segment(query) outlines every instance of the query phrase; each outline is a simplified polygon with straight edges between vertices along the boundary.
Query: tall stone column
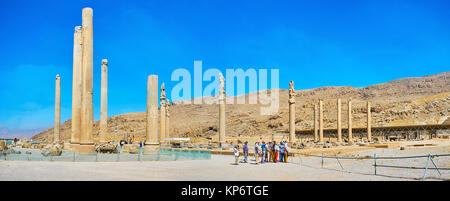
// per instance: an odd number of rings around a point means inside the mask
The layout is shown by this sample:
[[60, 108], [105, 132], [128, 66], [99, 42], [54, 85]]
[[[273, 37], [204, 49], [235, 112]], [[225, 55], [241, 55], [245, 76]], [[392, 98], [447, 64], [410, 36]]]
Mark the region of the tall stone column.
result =
[[317, 112], [318, 114], [317, 108], [317, 104], [315, 104], [314, 107], [314, 142], [318, 142], [319, 138], [318, 140], [318, 130], [317, 115], [318, 115]]
[[348, 140], [349, 142], [353, 142], [352, 133], [352, 100], [351, 97], [348, 101]]
[[342, 142], [342, 133], [341, 129], [342, 131], [341, 118], [341, 99], [337, 99], [337, 140], [338, 142]]
[[71, 141], [70, 139], [71, 146], [79, 145], [80, 141], [81, 125], [81, 113], [82, 91], [82, 26], [76, 26], [75, 29], [74, 36], [73, 59], [73, 83], [72, 104], [71, 137]]
[[82, 12], [82, 39], [83, 49], [82, 53], [83, 83], [82, 108], [82, 119], [81, 123], [82, 127], [82, 131], [80, 137], [80, 141], [81, 149], [85, 151], [92, 151], [93, 147], [93, 82], [93, 12], [92, 8], [84, 8]]
[[165, 128], [165, 134], [166, 138], [169, 138], [170, 137], [169, 132], [169, 116], [170, 118], [169, 109], [169, 103], [170, 103], [169, 99], [166, 99], [166, 113]]
[[149, 77], [148, 75], [147, 86], [147, 112], [146, 133], [146, 145], [159, 145], [158, 126], [158, 76], [156, 75], [150, 75]]
[[289, 101], [288, 99], [289, 105], [289, 142], [292, 143], [295, 141], [295, 97], [296, 95], [294, 87], [294, 83], [295, 82], [291, 81], [289, 83]]
[[219, 141], [222, 145], [224, 143], [226, 139], [225, 126], [226, 121], [225, 110], [225, 80], [222, 74], [220, 72], [219, 77], [220, 75], [219, 82]]
[[323, 123], [323, 101], [321, 100], [319, 100], [319, 142], [323, 142], [323, 126], [324, 128]]
[[160, 132], [159, 139], [161, 145], [166, 136], [165, 135], [165, 130], [166, 122], [165, 124], [166, 116], [166, 109], [165, 104], [166, 106], [166, 101], [165, 86], [163, 82], [161, 88], [160, 106], [160, 127], [159, 134]]
[[367, 133], [368, 141], [371, 141], [372, 140], [371, 129], [371, 106], [370, 102], [367, 102]]
[[61, 83], [59, 75], [56, 75], [55, 90], [55, 118], [54, 135], [54, 139], [53, 143], [55, 144], [59, 144], [60, 142], [60, 121], [61, 103], [61, 94], [60, 96], [61, 88]]
[[100, 123], [99, 142], [101, 143], [105, 143], [106, 141], [105, 139], [107, 131], [107, 98], [108, 68], [108, 63], [107, 59], [103, 59], [102, 61], [101, 72], [101, 106]]

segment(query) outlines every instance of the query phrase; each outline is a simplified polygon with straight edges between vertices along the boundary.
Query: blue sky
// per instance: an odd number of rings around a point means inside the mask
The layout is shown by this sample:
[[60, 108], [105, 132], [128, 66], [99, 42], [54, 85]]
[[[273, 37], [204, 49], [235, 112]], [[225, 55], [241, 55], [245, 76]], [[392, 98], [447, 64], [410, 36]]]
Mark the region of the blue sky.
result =
[[170, 82], [171, 72], [178, 68], [186, 68], [193, 74], [193, 60], [203, 60], [203, 70], [217, 68], [224, 72], [226, 68], [278, 68], [280, 72], [280, 88], [288, 88], [288, 80], [295, 80], [296, 89], [306, 89], [327, 86], [348, 86], [361, 87], [405, 77], [423, 76], [450, 70], [450, 1], [446, 0], [372, 0], [362, 0], [230, 1], [193, 0], [159, 1], [117, 1], [113, 0], [81, 1], [49, 1], [0, 0], [0, 121], [0, 126], [12, 129], [29, 129], [51, 127], [54, 121], [54, 80], [56, 74], [60, 74], [62, 81], [62, 122], [71, 118], [73, 32], [75, 26], [81, 25], [81, 12], [83, 7], [93, 7], [94, 14], [94, 119], [98, 121], [100, 112], [100, 74], [101, 58], [109, 59], [108, 116], [146, 110], [146, 76], [158, 73], [160, 82], [164, 81], [168, 92], [179, 82]]

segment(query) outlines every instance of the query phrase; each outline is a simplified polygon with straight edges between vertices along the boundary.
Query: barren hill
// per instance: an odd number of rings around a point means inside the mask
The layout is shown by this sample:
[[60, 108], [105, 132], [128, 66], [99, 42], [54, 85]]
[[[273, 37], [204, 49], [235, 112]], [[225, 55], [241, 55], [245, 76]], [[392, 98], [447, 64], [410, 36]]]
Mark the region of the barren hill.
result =
[[[348, 86], [332, 86], [296, 91], [296, 130], [313, 129], [313, 108], [320, 98], [324, 100], [324, 128], [334, 128], [336, 120], [336, 98], [342, 98], [342, 116], [343, 128], [346, 128], [347, 116], [347, 98], [353, 98], [352, 109], [354, 127], [363, 127], [366, 123], [366, 112], [365, 101], [372, 101], [372, 126], [406, 125], [417, 124], [439, 124], [445, 122], [450, 112], [450, 71], [422, 77], [405, 78], [361, 88], [356, 88]], [[246, 104], [226, 104], [226, 131], [228, 136], [245, 136], [266, 135], [286, 132], [288, 127], [288, 90], [280, 89], [279, 112], [271, 116], [260, 115], [260, 108], [268, 105], [256, 104], [248, 104], [248, 96], [254, 96], [259, 92], [254, 92], [246, 95]], [[179, 101], [170, 105], [170, 137], [197, 137], [216, 138], [218, 127], [218, 104], [184, 104]], [[108, 139], [122, 137], [126, 134], [138, 138], [143, 138], [145, 134], [145, 112], [137, 112], [118, 115], [108, 118]], [[67, 143], [70, 139], [71, 123], [69, 119], [61, 125], [61, 136]], [[53, 127], [31, 137], [36, 141], [46, 142], [53, 133]], [[94, 123], [94, 139], [98, 134], [98, 122]], [[212, 100], [217, 97], [205, 97]]]

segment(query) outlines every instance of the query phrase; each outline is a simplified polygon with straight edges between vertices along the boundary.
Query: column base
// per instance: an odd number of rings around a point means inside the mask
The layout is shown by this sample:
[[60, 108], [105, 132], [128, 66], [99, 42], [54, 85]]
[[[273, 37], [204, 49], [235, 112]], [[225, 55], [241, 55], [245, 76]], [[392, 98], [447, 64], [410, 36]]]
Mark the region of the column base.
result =
[[143, 148], [145, 152], [151, 152], [158, 151], [160, 150], [160, 146], [156, 144], [151, 145], [147, 144], [146, 144]]
[[91, 145], [86, 145], [80, 144], [77, 148], [77, 150], [72, 150], [74, 151], [83, 152], [81, 153], [94, 152], [95, 150], [95, 148], [93, 144]]

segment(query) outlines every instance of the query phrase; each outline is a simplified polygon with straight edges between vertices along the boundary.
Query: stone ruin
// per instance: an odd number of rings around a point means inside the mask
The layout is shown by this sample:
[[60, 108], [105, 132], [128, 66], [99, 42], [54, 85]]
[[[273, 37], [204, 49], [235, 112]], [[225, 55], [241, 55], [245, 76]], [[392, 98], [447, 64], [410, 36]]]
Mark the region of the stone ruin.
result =
[[95, 147], [95, 151], [99, 153], [115, 153], [119, 152], [119, 146], [116, 144], [111, 144], [99, 143], [101, 144], [96, 144]]
[[50, 145], [46, 145], [42, 150], [41, 148], [41, 153], [42, 155], [47, 157], [48, 156], [60, 156], [62, 153], [63, 146], [59, 144], [48, 144]]

